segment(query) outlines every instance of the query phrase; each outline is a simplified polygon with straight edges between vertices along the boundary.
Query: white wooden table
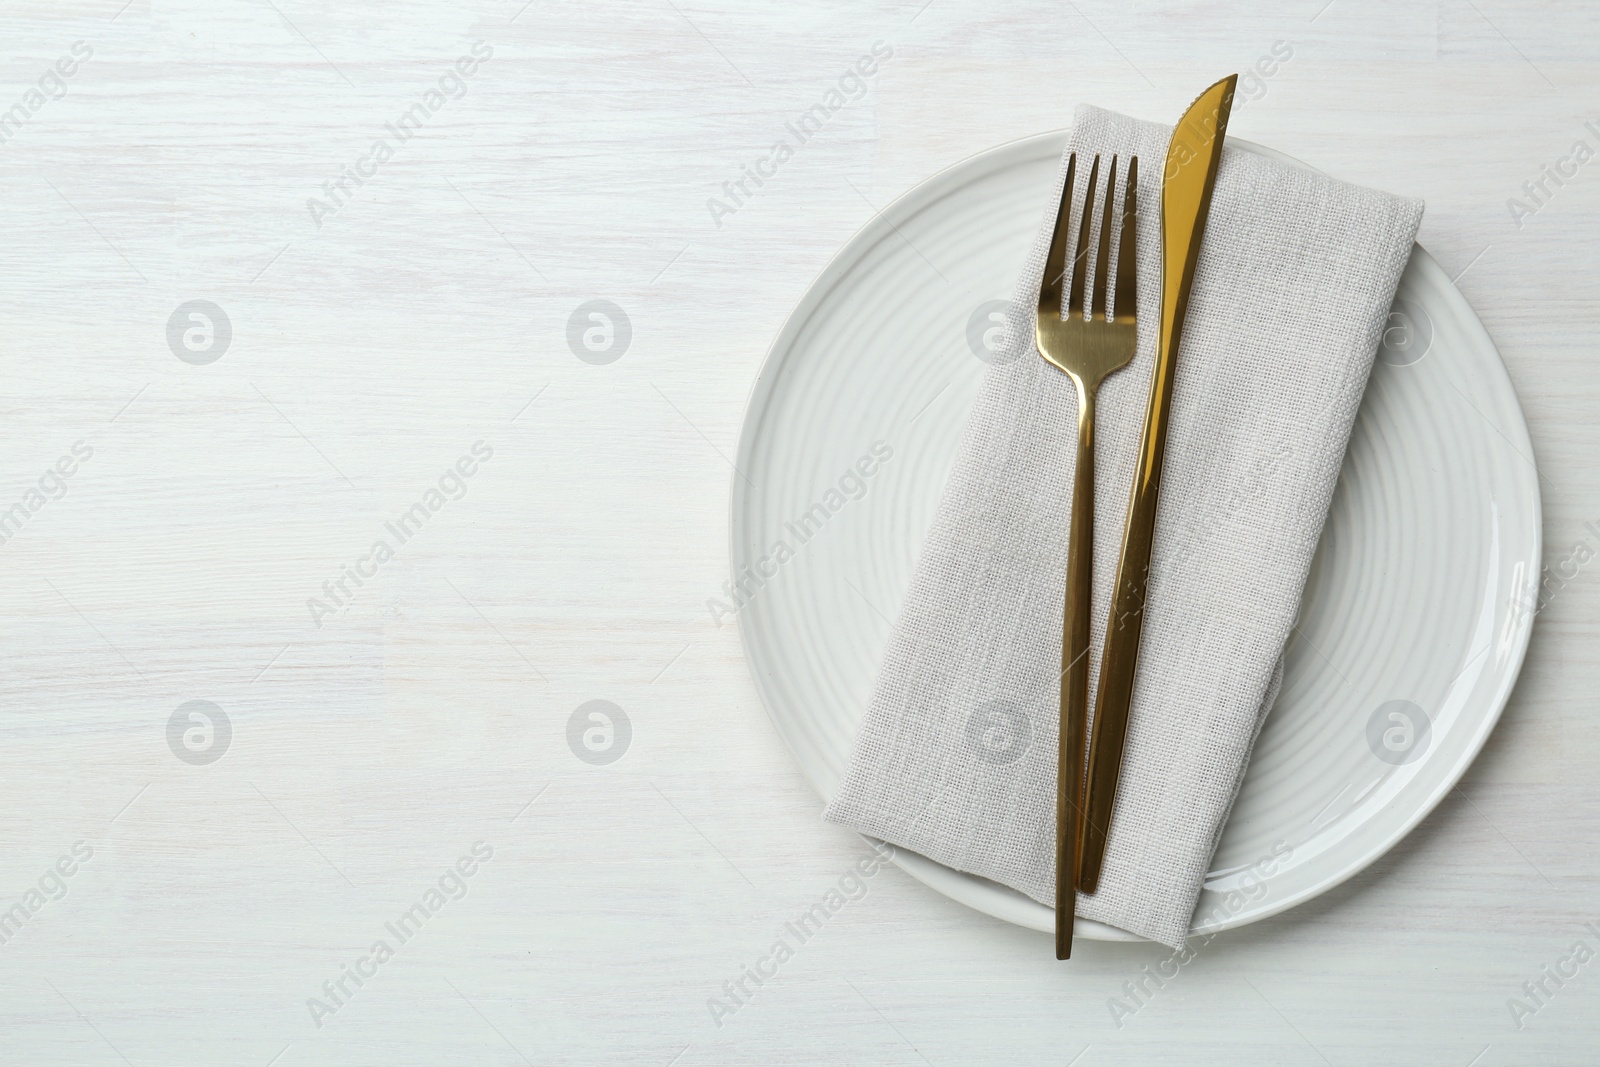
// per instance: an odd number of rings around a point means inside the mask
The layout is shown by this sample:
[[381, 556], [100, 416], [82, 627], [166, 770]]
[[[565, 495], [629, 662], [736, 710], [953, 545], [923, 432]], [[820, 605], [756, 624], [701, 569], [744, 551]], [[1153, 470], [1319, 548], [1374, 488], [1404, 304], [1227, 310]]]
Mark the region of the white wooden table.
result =
[[[857, 838], [827, 826], [755, 697], [734, 626], [715, 627], [705, 605], [726, 577], [729, 467], [747, 393], [768, 343], [809, 280], [875, 207], [968, 153], [1065, 123], [1078, 100], [1169, 120], [1210, 80], [1279, 53], [1236, 113], [1233, 130], [1349, 179], [1428, 199], [1422, 238], [1480, 310], [1524, 401], [1543, 476], [1548, 559], [1599, 543], [1600, 163], [1570, 157], [1576, 141], [1600, 151], [1600, 8], [1487, 0], [1192, 5], [885, 3], [834, 7], [643, 0], [609, 9], [554, 0], [353, 5], [314, 0], [30, 2], [0, 14], [0, 188], [4, 191], [0, 592], [0, 1064], [1082, 1064], [1591, 1064], [1600, 1060], [1600, 965], [1571, 951], [1600, 952], [1598, 568], [1577, 566], [1539, 617], [1520, 688], [1462, 788], [1376, 866], [1310, 905], [1212, 941], [1176, 978], [1129, 993], [1166, 949], [1091, 943], [1063, 967], [1046, 939], [951, 904], [891, 866], [759, 986], [744, 976], [795, 917], [867, 854]], [[775, 167], [771, 145], [878, 41], [890, 53], [822, 130]], [[1564, 156], [1578, 172], [1535, 202], [1523, 188]], [[623, 309], [608, 320], [570, 319], [593, 300]], [[582, 705], [611, 701], [610, 733]]]

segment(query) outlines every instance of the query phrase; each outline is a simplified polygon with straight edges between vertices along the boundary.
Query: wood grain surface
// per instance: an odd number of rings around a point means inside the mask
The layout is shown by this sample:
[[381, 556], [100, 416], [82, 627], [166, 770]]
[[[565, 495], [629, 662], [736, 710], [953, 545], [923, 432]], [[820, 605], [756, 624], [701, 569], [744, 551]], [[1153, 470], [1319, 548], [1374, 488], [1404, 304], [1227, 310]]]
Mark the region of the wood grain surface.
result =
[[[1050, 4], [491, 0], [337, 4], [321, 0], [18, 2], [0, 12], [0, 309], [0, 638], [0, 1063], [20, 1065], [644, 1064], [1259, 1064], [1580, 1065], [1600, 1061], [1600, 717], [1600, 419], [1600, 225], [1600, 7], [1501, 0]], [[727, 575], [729, 466], [749, 389], [774, 332], [831, 254], [883, 204], [951, 162], [1007, 140], [1063, 126], [1080, 100], [1166, 121], [1227, 71], [1249, 71], [1231, 130], [1348, 179], [1428, 200], [1422, 238], [1482, 314], [1522, 398], [1538, 456], [1551, 580], [1519, 687], [1489, 745], [1455, 794], [1383, 861], [1315, 902], [1215, 940], [1165, 978], [1159, 946], [1090, 944], [1059, 966], [1043, 936], [950, 903], [827, 825], [755, 696], [736, 633], [706, 610]], [[848, 901], [802, 943], [784, 925], [841, 889]], [[773, 147], [819, 102], [829, 118], [786, 156]]]

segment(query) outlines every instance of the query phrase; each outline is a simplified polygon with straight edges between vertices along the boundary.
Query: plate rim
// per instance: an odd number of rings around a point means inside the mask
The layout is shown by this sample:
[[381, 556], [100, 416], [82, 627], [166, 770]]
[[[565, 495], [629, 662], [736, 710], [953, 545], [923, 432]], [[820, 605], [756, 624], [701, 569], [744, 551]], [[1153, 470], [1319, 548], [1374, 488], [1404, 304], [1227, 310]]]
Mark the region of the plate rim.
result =
[[[850, 235], [808, 283], [771, 339], [746, 396], [730, 482], [728, 529], [728, 576], [737, 582], [741, 505], [747, 496], [740, 484], [773, 393], [773, 372], [817, 306], [842, 278], [845, 267], [859, 257], [860, 246], [875, 244], [890, 234], [911, 200], [936, 183], [971, 167], [1004, 163], [1008, 157], [1053, 145], [1056, 157], [1072, 131], [1058, 128], [1006, 141], [965, 156], [913, 183]], [[1212, 923], [1193, 925], [1189, 933], [1214, 935], [1281, 914], [1337, 887], [1387, 854], [1437, 808], [1476, 761], [1498, 723], [1521, 676], [1537, 612], [1529, 612], [1518, 621], [1510, 638], [1510, 656], [1476, 733], [1470, 737], [1459, 758], [1399, 824], [1340, 872], [1266, 906]], [[1478, 313], [1432, 255], [1415, 241], [1409, 258], [1465, 308], [1465, 328], [1494, 355], [1493, 372], [1512, 400], [1516, 420], [1510, 428], [1495, 426], [1534, 467], [1530, 491], [1531, 574], [1536, 578], [1542, 571], [1543, 547], [1542, 499], [1536, 457], [1522, 402], [1499, 348]], [[1051, 924], [1027, 918], [1032, 909], [1053, 915], [1049, 908], [1017, 892], [1015, 914], [1000, 914], [1013, 909], [986, 906], [972, 893], [955, 893], [944, 883], [947, 874], [961, 881], [982, 879], [896, 845], [896, 865], [940, 895], [981, 913], [1029, 929], [1050, 933]], [[768, 684], [758, 672], [752, 654], [752, 626], [743, 610], [735, 617], [744, 663], [769, 720], [810, 789], [826, 802], [827, 794], [796, 750], [773, 708]], [[1074, 934], [1096, 941], [1149, 943], [1147, 939], [1110, 925], [1078, 917]], [[1278, 150], [1242, 138], [1230, 137], [1228, 145], [1318, 173], [1324, 172]]]

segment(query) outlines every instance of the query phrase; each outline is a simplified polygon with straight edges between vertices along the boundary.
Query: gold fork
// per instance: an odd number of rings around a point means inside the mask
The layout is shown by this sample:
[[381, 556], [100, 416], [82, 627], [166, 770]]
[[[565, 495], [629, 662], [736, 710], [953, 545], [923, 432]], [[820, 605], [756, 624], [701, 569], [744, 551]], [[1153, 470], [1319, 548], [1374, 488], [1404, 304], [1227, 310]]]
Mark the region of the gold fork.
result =
[[1069, 156], [1066, 178], [1040, 290], [1036, 320], [1036, 344], [1041, 356], [1070, 377], [1076, 387], [1079, 429], [1069, 534], [1060, 685], [1055, 897], [1056, 917], [1055, 942], [1057, 960], [1069, 959], [1075, 915], [1075, 886], [1082, 834], [1084, 770], [1088, 720], [1088, 659], [1093, 530], [1095, 393], [1102, 379], [1129, 364], [1136, 348], [1136, 271], [1135, 232], [1137, 157], [1129, 159], [1119, 238], [1114, 320], [1107, 315], [1112, 302], [1107, 280], [1117, 163], [1114, 155], [1108, 171], [1090, 309], [1084, 307], [1090, 217], [1095, 207], [1099, 156], [1095, 157], [1089, 173], [1077, 239], [1067, 314], [1062, 316], [1061, 292], [1069, 267], [1065, 259], [1077, 157]]

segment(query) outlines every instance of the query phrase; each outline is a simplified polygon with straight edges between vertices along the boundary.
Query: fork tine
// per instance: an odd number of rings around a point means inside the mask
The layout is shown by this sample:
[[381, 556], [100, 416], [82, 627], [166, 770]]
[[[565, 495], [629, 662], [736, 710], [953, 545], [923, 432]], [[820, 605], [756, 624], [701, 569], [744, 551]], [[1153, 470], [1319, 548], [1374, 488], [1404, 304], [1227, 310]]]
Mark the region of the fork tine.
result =
[[1089, 224], [1095, 202], [1099, 157], [1097, 153], [1091, 167], [1084, 199], [1073, 267], [1073, 279], [1070, 293], [1068, 315], [1082, 314], [1085, 290]]
[[1136, 228], [1137, 218], [1137, 157], [1131, 157], [1128, 164], [1119, 246], [1116, 285], [1116, 316], [1118, 320], [1132, 319], [1136, 317], [1137, 294]]
[[1074, 188], [1075, 152], [1069, 156], [1056, 222], [1042, 278], [1038, 306], [1041, 312], [1060, 317], [1062, 281], [1065, 270], [1065, 254]]
[[1097, 314], [1104, 318], [1109, 317], [1109, 296], [1107, 282], [1113, 203], [1115, 197], [1117, 170], [1117, 157], [1113, 155], [1108, 171], [1096, 257], [1094, 287], [1091, 297], [1091, 314]]

